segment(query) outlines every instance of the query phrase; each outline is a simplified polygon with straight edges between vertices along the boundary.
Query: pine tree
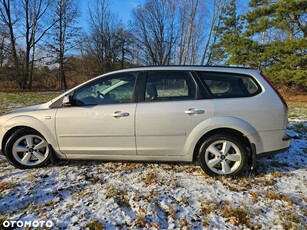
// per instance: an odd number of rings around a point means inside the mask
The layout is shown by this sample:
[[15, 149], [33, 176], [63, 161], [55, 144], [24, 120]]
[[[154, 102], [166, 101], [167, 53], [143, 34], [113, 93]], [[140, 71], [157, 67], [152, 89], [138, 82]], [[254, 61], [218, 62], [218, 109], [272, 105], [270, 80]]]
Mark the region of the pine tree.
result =
[[235, 0], [231, 0], [223, 9], [222, 14], [220, 18], [220, 26], [215, 29], [220, 41], [211, 47], [212, 51], [212, 59], [211, 59], [213, 63], [223, 63], [227, 65], [231, 64], [242, 65], [248, 65], [250, 57], [250, 47], [252, 46], [253, 42], [245, 36], [244, 31], [244, 21], [241, 15], [237, 15], [237, 8]]
[[285, 84], [289, 86], [295, 85], [306, 89], [307, 85], [307, 25], [306, 21], [307, 17], [307, 1], [297, 0], [280, 0], [276, 1], [268, 0], [251, 0], [249, 6], [253, 9], [247, 13], [246, 18], [248, 25], [246, 32], [250, 38], [253, 38], [254, 42], [254, 48], [251, 52], [257, 52], [258, 56], [254, 55], [254, 61], [258, 62], [258, 67], [262, 69], [277, 83]]

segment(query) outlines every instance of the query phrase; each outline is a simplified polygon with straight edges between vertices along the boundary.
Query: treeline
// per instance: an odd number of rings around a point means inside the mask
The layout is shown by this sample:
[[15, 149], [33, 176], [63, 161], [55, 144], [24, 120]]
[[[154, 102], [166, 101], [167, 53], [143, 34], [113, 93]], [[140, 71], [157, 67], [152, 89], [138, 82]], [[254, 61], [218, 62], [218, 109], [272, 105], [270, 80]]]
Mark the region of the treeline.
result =
[[78, 0], [0, 0], [0, 88], [8, 90], [17, 89], [21, 90], [66, 89], [93, 77], [116, 69], [144, 65], [233, 65], [246, 66], [263, 70], [275, 83], [287, 86], [293, 86], [306, 90], [307, 82], [307, 0], [252, 0], [244, 7], [234, 0], [144, 0], [143, 4], [135, 7], [131, 13], [131, 20], [127, 23], [123, 23], [111, 10], [112, 0], [88, 0], [88, 17], [82, 25], [88, 24], [86, 29], [80, 26], [80, 4]]

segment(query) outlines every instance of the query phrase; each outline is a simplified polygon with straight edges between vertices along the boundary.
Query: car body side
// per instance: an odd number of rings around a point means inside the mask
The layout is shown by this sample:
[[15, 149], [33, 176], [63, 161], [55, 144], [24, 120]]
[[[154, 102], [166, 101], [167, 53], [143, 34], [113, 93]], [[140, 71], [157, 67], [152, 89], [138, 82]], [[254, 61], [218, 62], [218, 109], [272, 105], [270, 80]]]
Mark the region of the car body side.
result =
[[[59, 158], [78, 159], [122, 160], [161, 161], [192, 161], [200, 140], [208, 135], [217, 131], [229, 132], [236, 135], [240, 135], [248, 140], [249, 147], [255, 146], [255, 155], [286, 149], [290, 144], [290, 140], [282, 141], [285, 131], [287, 123], [287, 110], [282, 103], [274, 91], [264, 79], [260, 77], [260, 72], [255, 70], [218, 68], [204, 68], [200, 67], [188, 68], [183, 68], [179, 71], [187, 71], [194, 72], [198, 71], [234, 73], [248, 75], [258, 82], [262, 92], [254, 96], [238, 98], [209, 99], [197, 99], [198, 103], [207, 103], [208, 107], [204, 108], [206, 113], [210, 113], [207, 119], [200, 122], [191, 130], [186, 135], [182, 151], [175, 154], [166, 154], [162, 155], [146, 154], [138, 155], [137, 150], [135, 154], [118, 154], [114, 155], [106, 154], [66, 154], [61, 151], [57, 134], [57, 114], [59, 110], [63, 110], [66, 108], [50, 108], [50, 106], [83, 85], [87, 84], [87, 82], [71, 90], [49, 102], [41, 105], [35, 110], [29, 111], [20, 110], [0, 117], [0, 148], [3, 150], [5, 142], [13, 131], [19, 127], [28, 127], [37, 131], [45, 138]], [[136, 102], [136, 114], [133, 119], [135, 124], [138, 117], [137, 113], [139, 104], [147, 104], [144, 102]], [[160, 67], [160, 71], [178, 70], [178, 67]], [[141, 68], [139, 69], [133, 69], [134, 72], [150, 71], [151, 69]], [[124, 73], [132, 70], [123, 70], [111, 73]], [[161, 106], [169, 102], [153, 102]], [[149, 128], [154, 128], [155, 124], [148, 123]], [[134, 129], [136, 139], [138, 136], [138, 129]], [[152, 138], [150, 143], [154, 144], [156, 138]]]

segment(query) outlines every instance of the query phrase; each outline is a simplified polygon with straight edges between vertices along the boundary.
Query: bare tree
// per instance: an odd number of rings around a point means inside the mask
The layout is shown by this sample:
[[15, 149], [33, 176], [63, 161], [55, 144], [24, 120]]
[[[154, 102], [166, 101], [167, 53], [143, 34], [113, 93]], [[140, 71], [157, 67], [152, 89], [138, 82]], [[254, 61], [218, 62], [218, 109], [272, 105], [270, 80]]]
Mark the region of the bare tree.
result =
[[25, 37], [26, 41], [25, 40], [26, 45], [25, 52], [25, 72], [23, 78], [22, 84], [22, 88], [32, 89], [33, 75], [34, 65], [35, 61], [36, 47], [41, 40], [46, 34], [54, 25], [56, 23], [56, 19], [49, 23], [48, 19], [47, 14], [51, 8], [52, 0], [23, 0], [22, 9], [24, 13], [24, 29], [23, 33]]
[[201, 45], [203, 38], [204, 24], [203, 22], [205, 6], [205, 2], [197, 0], [182, 0], [178, 6], [178, 19], [180, 26], [180, 34], [178, 48], [179, 46], [179, 51], [178, 64], [196, 64], [199, 56], [200, 45]]
[[142, 55], [144, 64], [161, 65], [166, 65], [171, 63], [171, 58], [172, 52], [176, 42], [177, 37], [177, 33], [175, 21], [176, 10], [175, 6], [175, 2], [171, 0], [147, 0], [144, 6], [139, 6], [133, 11], [132, 18], [132, 29], [140, 51], [144, 54]]
[[0, 19], [3, 24], [3, 30], [5, 30], [5, 26], [8, 29], [11, 49], [11, 53], [13, 60], [13, 70], [14, 68], [13, 75], [17, 82], [19, 82], [20, 78], [20, 73], [21, 75], [19, 64], [19, 59], [17, 51], [16, 39], [15, 32], [15, 25], [17, 22], [17, 17], [14, 17], [12, 6], [14, 2], [10, 0], [0, 0]]
[[219, 35], [218, 33], [220, 25], [220, 17], [223, 12], [224, 11], [222, 11], [224, 7], [229, 1], [230, 0], [214, 0], [210, 8], [212, 9], [211, 14], [210, 25], [203, 52], [202, 57], [200, 64], [204, 65], [206, 61], [207, 65], [211, 63], [211, 59], [213, 51], [215, 45]]
[[51, 44], [49, 41], [49, 47], [50, 45], [52, 55], [55, 55], [55, 63], [58, 63], [59, 67], [60, 89], [67, 89], [66, 73], [65, 65], [67, 60], [67, 56], [69, 52], [76, 48], [76, 42], [75, 42], [78, 37], [78, 32], [80, 28], [76, 27], [77, 22], [78, 12], [77, 4], [76, 0], [57, 0], [55, 7], [55, 14], [56, 22], [54, 26], [51, 31], [53, 40], [52, 38]]
[[8, 32], [6, 30], [5, 26], [0, 24], [0, 68], [2, 68], [3, 67], [6, 62], [7, 64], [8, 58], [8, 46], [7, 41], [9, 37]]
[[120, 63], [120, 67], [123, 68], [129, 63], [128, 65], [130, 65], [130, 61], [132, 64], [132, 57], [133, 55], [132, 48], [133, 50], [132, 46], [134, 43], [134, 41], [132, 33], [129, 31], [123, 26], [122, 26], [118, 28], [117, 29], [115, 34], [118, 50], [118, 54], [116, 55], [118, 60]]
[[[35, 57], [37, 45], [46, 34], [49, 29], [54, 25], [55, 21], [51, 22], [47, 20], [49, 18], [47, 14], [49, 11], [53, 0], [22, 0], [18, 1], [10, 0], [1, 0], [0, 16], [2, 21], [9, 31], [11, 50], [14, 66], [15, 78], [19, 85], [23, 89], [31, 89], [33, 80], [33, 75], [34, 65], [36, 60]], [[23, 44], [21, 39], [25, 39]]]
[[123, 68], [131, 60], [132, 53], [130, 48], [133, 42], [131, 33], [126, 29], [124, 24], [119, 20], [114, 13], [112, 13], [109, 7], [111, 2], [108, 0], [91, 0], [89, 7], [89, 18], [90, 30], [89, 35], [84, 39], [86, 40], [85, 44], [81, 44], [82, 56], [87, 66], [85, 68], [86, 72], [92, 76], [110, 71], [117, 68]]
[[89, 9], [89, 16], [90, 16], [89, 20], [91, 28], [90, 35], [88, 38], [88, 45], [87, 47], [88, 53], [92, 53], [96, 58], [95, 58], [98, 63], [98, 70], [97, 68], [98, 73], [103, 73], [109, 71], [112, 67], [114, 59], [113, 51], [114, 31], [117, 26], [118, 21], [115, 15], [111, 12], [109, 8], [110, 2], [109, 0], [92, 0]]

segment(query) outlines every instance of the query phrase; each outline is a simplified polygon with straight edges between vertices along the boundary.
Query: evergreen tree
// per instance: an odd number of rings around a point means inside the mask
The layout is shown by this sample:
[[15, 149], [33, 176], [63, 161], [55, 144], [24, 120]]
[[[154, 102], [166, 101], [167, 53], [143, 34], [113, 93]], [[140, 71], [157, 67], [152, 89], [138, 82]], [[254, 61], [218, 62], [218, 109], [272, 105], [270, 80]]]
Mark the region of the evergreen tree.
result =
[[219, 41], [215, 46], [211, 47], [213, 51], [213, 55], [212, 59], [214, 63], [218, 63], [242, 65], [247, 65], [264, 71], [275, 83], [279, 83], [290, 86], [295, 85], [306, 90], [307, 86], [307, 1], [299, 0], [251, 0], [249, 4], [251, 10], [244, 15], [238, 15], [235, 0], [231, 0], [230, 3], [225, 6], [223, 14], [220, 19], [221, 23], [220, 27], [216, 28], [216, 32], [219, 36]]
[[248, 23], [248, 27], [246, 29], [246, 34], [254, 40], [254, 46], [251, 52], [255, 53], [252, 60], [256, 61], [258, 68], [262, 69], [272, 78], [275, 83], [281, 83], [289, 86], [296, 85], [302, 88], [307, 88], [307, 25], [306, 21], [307, 17], [307, 1], [297, 0], [280, 0], [276, 1], [268, 0], [251, 0], [249, 4], [252, 10], [246, 14], [246, 19]]
[[216, 33], [219, 38], [219, 42], [211, 47], [212, 51], [212, 57], [211, 59], [212, 63], [222, 63], [227, 65], [231, 64], [242, 65], [249, 65], [250, 49], [251, 45], [252, 47], [253, 42], [245, 36], [244, 31], [244, 21], [242, 15], [238, 15], [237, 12], [236, 0], [232, 0], [222, 9], [222, 14], [220, 18], [220, 26], [215, 28]]

